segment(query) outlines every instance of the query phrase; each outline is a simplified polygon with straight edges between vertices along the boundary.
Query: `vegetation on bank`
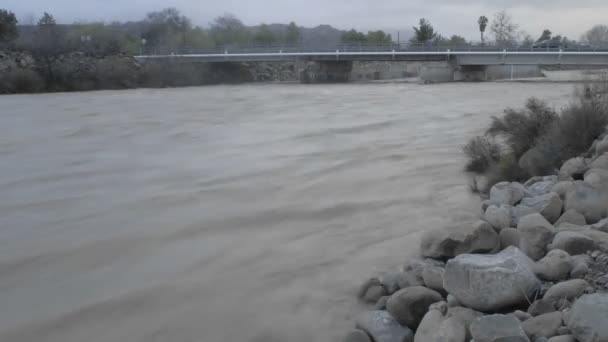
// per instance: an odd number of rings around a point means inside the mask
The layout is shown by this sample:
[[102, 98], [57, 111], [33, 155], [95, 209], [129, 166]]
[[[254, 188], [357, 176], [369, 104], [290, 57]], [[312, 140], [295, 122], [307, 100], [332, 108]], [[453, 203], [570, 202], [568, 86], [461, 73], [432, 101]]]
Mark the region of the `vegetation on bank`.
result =
[[594, 141], [602, 136], [608, 123], [608, 81], [585, 84], [576, 91], [573, 101], [558, 113], [545, 102], [534, 98], [528, 99], [524, 107], [520, 109], [507, 109], [502, 116], [493, 118], [484, 135], [474, 137], [464, 146], [463, 151], [467, 158], [465, 170], [473, 175], [472, 191], [487, 192], [496, 182], [511, 181], [523, 182], [531, 177], [557, 173], [561, 165], [566, 161], [580, 155], [585, 155]]

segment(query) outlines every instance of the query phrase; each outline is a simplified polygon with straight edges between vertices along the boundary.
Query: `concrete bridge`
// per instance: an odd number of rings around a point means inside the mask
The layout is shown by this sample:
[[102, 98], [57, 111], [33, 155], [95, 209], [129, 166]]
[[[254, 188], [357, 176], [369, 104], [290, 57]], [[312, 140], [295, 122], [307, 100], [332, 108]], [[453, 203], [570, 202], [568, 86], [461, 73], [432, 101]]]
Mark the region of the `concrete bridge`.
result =
[[150, 51], [135, 57], [140, 60], [167, 59], [179, 61], [214, 63], [292, 61], [304, 62], [305, 66], [300, 73], [301, 82], [334, 82], [347, 81], [354, 61], [400, 61], [423, 62], [446, 62], [442, 65], [423, 67], [420, 73], [421, 80], [437, 82], [459, 80], [481, 81], [486, 79], [485, 71], [488, 66], [499, 65], [608, 65], [608, 48], [571, 47], [561, 49], [504, 47], [467, 45], [460, 46], [402, 45], [398, 44], [362, 45], [341, 45], [333, 47], [291, 47], [285, 46], [255, 47], [235, 47], [203, 51], [186, 50], [175, 52]]

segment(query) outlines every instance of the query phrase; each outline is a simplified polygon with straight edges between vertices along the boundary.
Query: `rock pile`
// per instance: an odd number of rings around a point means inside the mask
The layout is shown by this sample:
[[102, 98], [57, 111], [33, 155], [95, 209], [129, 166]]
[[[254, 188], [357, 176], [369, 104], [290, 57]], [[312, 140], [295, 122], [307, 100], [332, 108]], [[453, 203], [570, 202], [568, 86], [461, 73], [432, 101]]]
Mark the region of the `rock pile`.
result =
[[483, 203], [481, 220], [465, 226], [449, 227], [426, 232], [421, 240], [421, 257], [407, 262], [398, 272], [390, 272], [364, 283], [358, 296], [375, 308], [371, 311], [362, 313], [357, 320], [356, 328], [347, 335], [344, 341], [407, 342], [496, 342], [501, 341], [608, 342], [608, 191], [608, 138], [594, 143], [595, 156], [589, 159], [577, 158], [565, 162], [558, 176], [534, 177], [524, 184], [503, 182], [491, 188], [489, 200]]

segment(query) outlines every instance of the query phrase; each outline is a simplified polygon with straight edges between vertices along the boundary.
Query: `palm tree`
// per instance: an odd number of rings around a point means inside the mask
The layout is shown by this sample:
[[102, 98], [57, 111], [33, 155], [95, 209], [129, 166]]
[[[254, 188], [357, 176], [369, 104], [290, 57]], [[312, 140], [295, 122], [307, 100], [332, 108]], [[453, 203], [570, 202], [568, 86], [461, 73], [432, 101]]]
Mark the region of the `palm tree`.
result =
[[480, 16], [480, 17], [478, 21], [479, 27], [481, 34], [481, 40], [482, 44], [485, 44], [484, 35], [487, 25], [489, 21], [487, 17], [485, 16]]

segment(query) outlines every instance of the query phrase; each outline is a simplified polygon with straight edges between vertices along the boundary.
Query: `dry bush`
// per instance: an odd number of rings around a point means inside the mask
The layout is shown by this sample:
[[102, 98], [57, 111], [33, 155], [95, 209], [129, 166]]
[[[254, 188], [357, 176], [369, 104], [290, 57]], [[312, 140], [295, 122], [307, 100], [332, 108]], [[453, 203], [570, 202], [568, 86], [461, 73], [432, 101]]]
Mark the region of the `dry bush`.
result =
[[44, 87], [44, 81], [38, 73], [32, 70], [21, 69], [18, 69], [0, 74], [0, 93], [33, 93], [41, 91]]
[[468, 159], [465, 167], [465, 171], [470, 172], [478, 173], [478, 174], [486, 172], [491, 166], [500, 160], [500, 146], [495, 141], [483, 136], [478, 136], [473, 138], [463, 147], [463, 151]]

